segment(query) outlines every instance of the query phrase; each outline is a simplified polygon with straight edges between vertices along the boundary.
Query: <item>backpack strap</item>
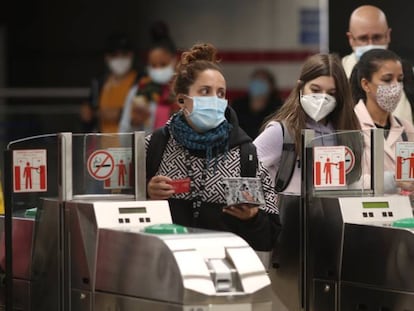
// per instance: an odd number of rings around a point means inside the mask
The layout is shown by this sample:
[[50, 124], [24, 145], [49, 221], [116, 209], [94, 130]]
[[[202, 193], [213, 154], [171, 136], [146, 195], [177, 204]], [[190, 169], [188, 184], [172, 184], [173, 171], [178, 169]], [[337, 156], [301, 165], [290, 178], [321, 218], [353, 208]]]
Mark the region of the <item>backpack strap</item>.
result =
[[[408, 141], [408, 137], [406, 132], [405, 129], [404, 129], [401, 135], [403, 141]], [[404, 128], [404, 127], [401, 121], [398, 117], [394, 116], [394, 117], [398, 124]]]
[[283, 121], [279, 123], [282, 129], [283, 137], [283, 148], [278, 171], [275, 178], [275, 189], [277, 192], [281, 192], [285, 190], [289, 183], [292, 177], [295, 167], [297, 159], [297, 153], [296, 155], [295, 145], [294, 141], [287, 128]]
[[146, 159], [146, 178], [148, 183], [151, 178], [156, 175], [157, 172], [162, 159], [163, 154], [169, 139], [170, 135], [168, 128], [165, 126], [155, 130], [152, 134], [147, 148]]
[[257, 153], [256, 148], [253, 143], [249, 142], [247, 142], [240, 145], [240, 158], [241, 176], [244, 177], [256, 177], [257, 170], [258, 164]]

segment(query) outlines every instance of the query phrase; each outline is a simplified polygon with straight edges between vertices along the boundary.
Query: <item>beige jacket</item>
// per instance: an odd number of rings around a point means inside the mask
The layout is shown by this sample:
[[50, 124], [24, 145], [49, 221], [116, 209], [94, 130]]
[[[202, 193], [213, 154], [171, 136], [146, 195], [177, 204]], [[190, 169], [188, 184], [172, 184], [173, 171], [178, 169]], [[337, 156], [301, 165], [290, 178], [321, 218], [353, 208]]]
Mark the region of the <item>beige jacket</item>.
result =
[[[399, 119], [401, 126], [395, 118], [391, 118], [391, 124], [390, 131], [387, 138], [384, 141], [384, 171], [395, 171], [395, 150], [397, 142], [403, 141], [402, 136], [403, 131], [405, 131], [409, 140], [410, 141], [414, 141], [414, 126], [409, 122]], [[364, 153], [363, 164], [364, 172], [369, 173], [371, 162], [371, 140], [370, 129], [376, 128], [376, 127], [363, 101], [361, 99], [354, 109], [364, 133]], [[382, 152], [382, 150], [374, 150], [377, 152]]]

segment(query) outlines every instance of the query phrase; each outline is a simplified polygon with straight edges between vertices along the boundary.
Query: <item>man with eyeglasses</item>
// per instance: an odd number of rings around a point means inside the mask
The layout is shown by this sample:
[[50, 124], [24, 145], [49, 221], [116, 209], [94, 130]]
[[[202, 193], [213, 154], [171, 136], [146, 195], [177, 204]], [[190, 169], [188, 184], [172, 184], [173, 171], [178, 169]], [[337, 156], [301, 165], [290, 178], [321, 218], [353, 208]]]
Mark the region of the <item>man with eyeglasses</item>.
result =
[[[350, 77], [353, 68], [361, 56], [369, 50], [378, 48], [387, 49], [391, 39], [391, 29], [388, 25], [386, 16], [382, 10], [375, 6], [369, 5], [364, 5], [355, 9], [350, 16], [349, 26], [349, 30], [346, 34], [353, 52], [342, 59], [342, 63], [348, 78]], [[411, 106], [404, 92], [393, 114], [402, 119], [412, 122], [412, 111]]]

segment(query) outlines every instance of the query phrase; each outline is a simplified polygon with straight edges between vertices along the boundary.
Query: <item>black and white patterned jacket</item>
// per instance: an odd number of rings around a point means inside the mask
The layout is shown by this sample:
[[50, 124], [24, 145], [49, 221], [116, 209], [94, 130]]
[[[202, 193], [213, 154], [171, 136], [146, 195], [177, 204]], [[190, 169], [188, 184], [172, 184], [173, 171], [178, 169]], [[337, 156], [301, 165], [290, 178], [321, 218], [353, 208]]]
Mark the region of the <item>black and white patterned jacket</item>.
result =
[[[191, 183], [192, 192], [175, 194], [169, 199], [170, 209], [174, 223], [213, 230], [230, 231], [240, 235], [256, 250], [270, 250], [280, 230], [276, 193], [271, 185], [271, 180], [268, 172], [259, 160], [256, 176], [261, 178], [266, 205], [262, 207], [255, 218], [245, 221], [240, 220], [221, 211], [226, 204], [225, 192], [222, 183], [223, 177], [240, 177], [241, 170], [240, 161], [240, 145], [247, 142], [251, 144], [251, 140], [239, 126], [233, 110], [227, 109], [226, 116], [228, 120], [233, 126], [230, 135], [228, 152], [216, 155], [207, 169], [205, 165], [206, 161], [204, 153], [188, 150], [176, 141], [170, 132], [168, 143], [163, 151], [162, 159], [156, 175], [168, 176], [173, 179], [181, 179], [189, 177], [187, 165], [191, 165], [192, 174]], [[194, 193], [198, 194], [201, 199], [201, 205], [198, 209], [199, 215], [195, 220]], [[148, 147], [151, 135], [146, 137], [146, 147]], [[204, 175], [205, 179], [203, 180], [203, 170], [205, 170]]]

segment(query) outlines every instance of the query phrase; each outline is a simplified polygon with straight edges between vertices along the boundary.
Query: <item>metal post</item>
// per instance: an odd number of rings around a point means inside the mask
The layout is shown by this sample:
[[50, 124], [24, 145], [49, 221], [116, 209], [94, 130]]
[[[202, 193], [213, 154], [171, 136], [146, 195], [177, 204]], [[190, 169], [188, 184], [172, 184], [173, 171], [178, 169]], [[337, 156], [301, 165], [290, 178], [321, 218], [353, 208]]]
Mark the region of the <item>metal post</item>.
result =
[[146, 200], [146, 160], [145, 137], [145, 132], [134, 132], [133, 151], [134, 156], [135, 178], [135, 200]]
[[322, 53], [328, 53], [329, 51], [329, 1], [327, 0], [319, 0], [319, 52]]
[[59, 190], [59, 200], [62, 202], [72, 200], [73, 196], [73, 179], [72, 156], [72, 133], [65, 132], [59, 134], [60, 148], [60, 163], [59, 167], [60, 173], [59, 183], [60, 181]]
[[375, 196], [380, 196], [384, 194], [384, 130], [378, 128], [371, 130], [371, 187], [373, 191]]
[[72, 200], [73, 196], [73, 172], [72, 159], [73, 155], [72, 148], [72, 133], [67, 132], [63, 133], [59, 133], [59, 165], [58, 163], [59, 176], [58, 199], [59, 209], [58, 213], [59, 217], [59, 235], [58, 242], [60, 245], [60, 267], [59, 271], [60, 287], [60, 311], [69, 310], [70, 296], [70, 276], [67, 262], [69, 259], [68, 246], [67, 238], [65, 234], [66, 230], [66, 223], [65, 202]]
[[13, 167], [12, 150], [5, 150], [4, 155], [4, 160], [5, 165], [4, 174], [4, 193], [5, 215], [5, 224], [4, 228], [5, 232], [5, 263], [6, 267], [5, 286], [5, 311], [13, 311], [13, 271], [12, 244], [12, 230], [13, 196], [13, 177], [12, 169]]
[[307, 269], [307, 207], [309, 199], [313, 192], [313, 187], [312, 183], [313, 177], [313, 166], [309, 167], [309, 160], [313, 157], [309, 154], [311, 143], [315, 136], [314, 130], [307, 130], [302, 130], [301, 151], [301, 196], [300, 219], [299, 227], [301, 231], [300, 234], [301, 238], [300, 245], [300, 264], [302, 264], [301, 271], [301, 284], [300, 284], [302, 304], [302, 309], [307, 310], [308, 306]]

